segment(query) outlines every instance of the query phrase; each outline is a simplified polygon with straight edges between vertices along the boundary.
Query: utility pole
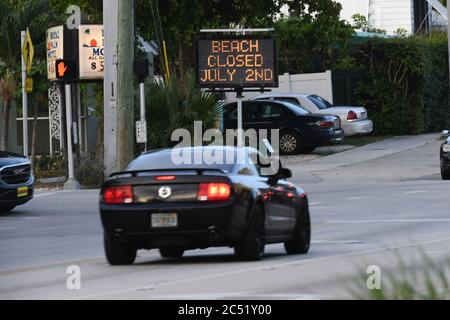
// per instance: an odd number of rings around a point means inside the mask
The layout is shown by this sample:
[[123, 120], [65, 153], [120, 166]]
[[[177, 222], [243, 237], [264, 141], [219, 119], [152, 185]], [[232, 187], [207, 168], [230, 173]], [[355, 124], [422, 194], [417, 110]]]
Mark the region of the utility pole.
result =
[[447, 16], [448, 34], [448, 42], [449, 60], [449, 86], [450, 84], [450, 0], [447, 0]]
[[[22, 69], [22, 102], [23, 118], [22, 116], [23, 122], [23, 155], [28, 158], [29, 154], [28, 139], [28, 104], [27, 93], [25, 88], [26, 86], [25, 84], [27, 75], [25, 59], [21, 53]], [[25, 41], [26, 35], [26, 31], [21, 31], [21, 48], [23, 48]], [[5, 120], [8, 121], [8, 119]]]
[[75, 178], [74, 161], [73, 157], [72, 138], [73, 121], [72, 120], [72, 89], [70, 83], [66, 83], [65, 86], [66, 117], [67, 141], [68, 168], [68, 179], [64, 185], [64, 190], [80, 190], [81, 188], [80, 184]]
[[134, 55], [134, 0], [118, 0], [118, 57], [117, 61], [118, 67], [117, 73], [118, 77], [117, 88], [118, 93], [117, 102], [117, 170], [124, 170], [133, 159], [134, 155], [134, 91], [133, 87], [134, 77], [133, 73]]
[[117, 52], [118, 30], [118, 0], [103, 0], [104, 43], [105, 57], [104, 84], [104, 157], [105, 177], [118, 170], [117, 169], [117, 82]]

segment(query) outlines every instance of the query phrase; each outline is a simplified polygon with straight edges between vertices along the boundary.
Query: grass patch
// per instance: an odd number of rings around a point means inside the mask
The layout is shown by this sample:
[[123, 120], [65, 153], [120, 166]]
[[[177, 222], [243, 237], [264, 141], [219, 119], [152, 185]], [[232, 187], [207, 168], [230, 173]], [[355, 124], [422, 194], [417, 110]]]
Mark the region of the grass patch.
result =
[[372, 135], [369, 135], [365, 136], [358, 136], [346, 137], [343, 144], [347, 145], [351, 145], [357, 147], [363, 146], [369, 144], [381, 141], [392, 138], [394, 136], [390, 135], [378, 135], [374, 136]]
[[354, 299], [365, 300], [446, 300], [450, 299], [450, 259], [444, 259], [438, 262], [433, 260], [422, 251], [419, 261], [407, 261], [399, 255], [396, 255], [396, 267], [389, 269], [381, 268], [382, 272], [381, 282], [382, 286], [380, 289], [375, 289], [371, 290], [365, 287], [368, 275], [364, 270], [360, 270], [359, 275], [355, 281], [353, 287], [349, 291]]

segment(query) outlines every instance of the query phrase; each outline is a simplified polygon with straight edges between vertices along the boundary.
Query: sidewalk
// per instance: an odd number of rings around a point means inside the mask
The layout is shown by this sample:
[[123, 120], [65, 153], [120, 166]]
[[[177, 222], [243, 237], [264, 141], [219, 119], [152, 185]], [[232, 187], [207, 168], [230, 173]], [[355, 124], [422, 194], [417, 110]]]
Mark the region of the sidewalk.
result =
[[349, 166], [368, 161], [373, 160], [423, 146], [429, 143], [435, 143], [439, 138], [441, 134], [435, 133], [427, 134], [412, 136], [400, 136], [367, 145], [339, 153], [296, 164], [290, 163], [286, 166], [292, 170], [294, 177], [302, 177], [303, 182], [307, 181], [312, 183], [320, 181], [320, 178], [313, 173], [317, 172], [321, 172], [343, 167]]

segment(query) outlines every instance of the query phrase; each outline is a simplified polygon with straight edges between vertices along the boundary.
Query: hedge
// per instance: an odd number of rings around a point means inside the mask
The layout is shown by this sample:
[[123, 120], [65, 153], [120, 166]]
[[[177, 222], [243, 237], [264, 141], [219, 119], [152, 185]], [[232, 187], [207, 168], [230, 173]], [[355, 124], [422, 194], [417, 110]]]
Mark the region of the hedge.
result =
[[398, 135], [411, 134], [418, 134], [426, 132], [438, 131], [450, 127], [449, 72], [447, 35], [438, 33], [430, 37], [416, 37], [385, 39], [381, 38], [373, 38], [361, 44], [355, 45], [351, 53], [353, 64], [352, 69], [361, 71], [367, 76], [358, 85], [355, 94], [357, 103], [367, 108], [371, 119], [373, 119], [376, 134], [394, 134]]

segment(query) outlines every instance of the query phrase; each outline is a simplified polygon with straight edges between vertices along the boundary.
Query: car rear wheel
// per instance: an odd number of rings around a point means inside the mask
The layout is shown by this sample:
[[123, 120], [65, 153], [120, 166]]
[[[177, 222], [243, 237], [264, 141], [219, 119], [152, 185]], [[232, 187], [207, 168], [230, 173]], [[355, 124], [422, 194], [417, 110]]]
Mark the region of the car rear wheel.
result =
[[180, 258], [182, 257], [184, 253], [184, 249], [175, 247], [168, 247], [164, 248], [160, 248], [159, 250], [161, 257], [166, 258]]
[[130, 265], [134, 263], [136, 256], [137, 251], [135, 247], [130, 244], [126, 243], [115, 242], [104, 232], [104, 247], [107, 260], [109, 264], [114, 266], [117, 265]]
[[11, 211], [16, 207], [13, 206], [11, 207], [0, 207], [0, 213], [9, 213]]
[[302, 207], [301, 211], [298, 217], [297, 222], [292, 240], [284, 244], [287, 254], [304, 254], [308, 253], [310, 248], [311, 232], [311, 225], [309, 211], [307, 207]]
[[241, 241], [234, 248], [237, 259], [241, 261], [255, 261], [259, 260], [263, 257], [264, 253], [265, 245], [265, 223], [264, 212], [261, 206], [259, 204], [255, 209], [253, 216], [246, 232]]
[[288, 131], [281, 133], [280, 142], [280, 150], [282, 154], [288, 155], [292, 155], [297, 154], [300, 149], [300, 140], [299, 135], [294, 132]]

